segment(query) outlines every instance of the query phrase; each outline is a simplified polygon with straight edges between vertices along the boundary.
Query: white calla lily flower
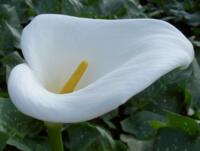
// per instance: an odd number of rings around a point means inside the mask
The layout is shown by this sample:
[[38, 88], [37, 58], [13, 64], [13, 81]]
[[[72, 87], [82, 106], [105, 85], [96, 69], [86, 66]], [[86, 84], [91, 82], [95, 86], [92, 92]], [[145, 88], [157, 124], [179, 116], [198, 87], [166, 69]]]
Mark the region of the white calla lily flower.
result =
[[[170, 24], [160, 20], [150, 19], [133, 19], [113, 20], [87, 19], [63, 15], [47, 14], [36, 16], [25, 28], [22, 33], [21, 44], [22, 50], [26, 63], [18, 65], [11, 71], [8, 82], [8, 88], [11, 99], [18, 109], [27, 115], [41, 120], [53, 122], [71, 123], [89, 120], [108, 112], [116, 108], [127, 101], [131, 97], [145, 89], [162, 76], [174, 69], [180, 67], [186, 67], [192, 62], [194, 55], [193, 45], [188, 41], [182, 33]], [[89, 64], [88, 69], [78, 85], [78, 90], [71, 93], [63, 94], [58, 94], [72, 73], [74, 69], [83, 60], [87, 60]]]

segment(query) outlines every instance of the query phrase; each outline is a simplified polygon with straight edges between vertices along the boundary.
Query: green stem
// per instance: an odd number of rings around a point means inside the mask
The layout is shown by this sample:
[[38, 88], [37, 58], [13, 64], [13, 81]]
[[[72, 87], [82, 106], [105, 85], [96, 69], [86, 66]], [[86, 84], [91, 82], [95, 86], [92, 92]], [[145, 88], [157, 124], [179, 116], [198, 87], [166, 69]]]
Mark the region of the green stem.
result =
[[51, 148], [52, 151], [64, 151], [62, 137], [61, 130], [62, 126], [61, 124], [49, 123], [45, 122], [45, 124], [47, 127], [47, 129], [49, 141]]

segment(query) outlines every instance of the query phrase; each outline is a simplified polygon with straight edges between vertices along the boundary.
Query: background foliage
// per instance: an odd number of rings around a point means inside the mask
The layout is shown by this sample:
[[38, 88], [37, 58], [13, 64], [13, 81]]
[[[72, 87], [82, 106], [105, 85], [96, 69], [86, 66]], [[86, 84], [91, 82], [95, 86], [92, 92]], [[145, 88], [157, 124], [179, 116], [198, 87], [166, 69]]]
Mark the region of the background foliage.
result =
[[119, 18], [156, 18], [168, 21], [181, 30], [191, 41], [194, 45], [196, 53], [196, 59], [190, 67], [186, 70], [176, 70], [168, 74], [141, 93], [129, 100], [128, 102], [112, 112], [94, 120], [77, 124], [66, 124], [63, 130], [63, 136], [65, 148], [71, 151], [200, 151], [200, 83], [200, 68], [198, 64], [200, 60], [199, 54], [200, 50], [200, 0], [0, 0], [0, 150], [11, 151], [50, 151], [47, 140], [46, 131], [42, 122], [23, 115], [13, 106], [9, 99], [6, 84], [6, 78], [11, 68], [17, 64], [23, 62], [19, 44], [22, 28], [30, 22], [32, 18], [38, 14], [45, 13], [59, 13], [82, 17], [114, 19]]

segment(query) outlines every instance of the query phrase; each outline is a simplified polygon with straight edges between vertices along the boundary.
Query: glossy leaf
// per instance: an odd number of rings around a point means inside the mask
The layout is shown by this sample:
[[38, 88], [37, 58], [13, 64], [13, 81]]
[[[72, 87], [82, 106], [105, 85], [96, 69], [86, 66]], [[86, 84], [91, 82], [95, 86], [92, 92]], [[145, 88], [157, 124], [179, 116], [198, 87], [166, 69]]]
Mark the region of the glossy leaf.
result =
[[3, 150], [5, 147], [7, 143], [7, 141], [9, 138], [9, 137], [6, 133], [0, 132], [0, 151], [4, 151]]
[[26, 136], [34, 136], [39, 133], [42, 129], [43, 127], [43, 123], [39, 121], [33, 119], [29, 117], [24, 115], [18, 111], [10, 101], [0, 101], [0, 131], [1, 131], [9, 135], [10, 136], [17, 136], [21, 138], [25, 137]]
[[71, 151], [91, 151], [95, 149], [97, 151], [107, 151], [107, 150], [111, 151], [115, 151], [116, 144], [115, 142], [109, 133], [102, 128], [98, 126], [95, 126], [90, 124], [84, 123], [86, 124], [79, 124], [70, 126], [67, 130], [69, 134], [69, 147]]
[[122, 128], [124, 131], [134, 135], [137, 138], [142, 139], [146, 139], [151, 137], [155, 135], [157, 131], [150, 126], [150, 121], [155, 120], [163, 120], [163, 116], [147, 111], [143, 111], [136, 114], [134, 114], [122, 121], [121, 124]]

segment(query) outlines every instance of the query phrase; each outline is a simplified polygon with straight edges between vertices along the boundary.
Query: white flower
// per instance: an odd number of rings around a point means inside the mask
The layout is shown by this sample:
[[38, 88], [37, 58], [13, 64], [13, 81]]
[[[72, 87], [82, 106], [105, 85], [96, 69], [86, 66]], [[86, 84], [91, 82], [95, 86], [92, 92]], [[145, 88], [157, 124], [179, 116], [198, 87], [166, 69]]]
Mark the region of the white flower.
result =
[[[194, 55], [194, 51], [191, 44], [180, 31], [168, 23], [160, 20], [150, 19], [131, 19], [115, 20], [85, 19], [63, 15], [45, 14], [35, 17], [31, 23], [23, 30], [21, 42], [22, 51], [26, 61], [26, 63], [18, 65], [11, 71], [8, 83], [8, 88], [11, 99], [18, 109], [24, 113], [35, 118], [46, 121], [68, 123], [84, 121], [92, 119], [112, 110], [124, 103], [133, 96], [146, 88], [165, 74], [174, 69], [180, 67], [187, 67], [193, 59]], [[88, 69], [78, 85], [79, 90], [66, 94], [58, 94], [73, 71], [82, 60], [86, 60], [90, 63]]]

